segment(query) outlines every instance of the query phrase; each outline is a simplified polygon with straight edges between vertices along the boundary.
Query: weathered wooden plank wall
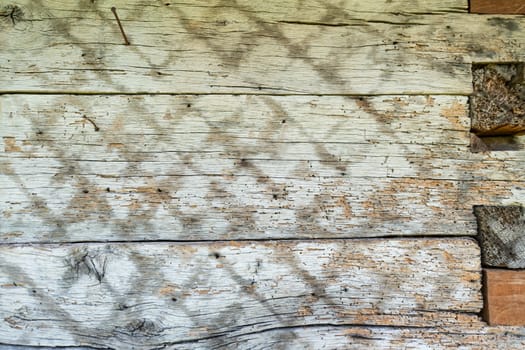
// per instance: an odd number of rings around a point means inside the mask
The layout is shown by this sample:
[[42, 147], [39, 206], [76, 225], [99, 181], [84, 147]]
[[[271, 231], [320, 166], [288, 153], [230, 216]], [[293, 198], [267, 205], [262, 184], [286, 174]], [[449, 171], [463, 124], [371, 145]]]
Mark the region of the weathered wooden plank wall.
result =
[[[157, 348], [349, 348], [524, 348], [525, 328], [487, 326], [478, 316], [482, 308], [480, 255], [472, 206], [525, 204], [524, 150], [472, 153], [468, 96], [472, 91], [472, 63], [525, 61], [525, 17], [468, 14], [468, 1], [191, 1], [0, 1], [0, 137], [0, 313], [0, 344], [9, 345], [148, 349]], [[110, 7], [115, 6], [130, 44], [126, 46]]]

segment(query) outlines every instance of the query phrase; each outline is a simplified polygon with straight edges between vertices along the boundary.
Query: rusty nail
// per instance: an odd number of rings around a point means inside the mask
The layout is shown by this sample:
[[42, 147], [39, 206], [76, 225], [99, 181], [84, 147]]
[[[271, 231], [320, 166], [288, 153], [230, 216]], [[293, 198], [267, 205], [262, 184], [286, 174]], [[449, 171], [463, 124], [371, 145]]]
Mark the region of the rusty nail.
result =
[[111, 7], [111, 11], [112, 11], [116, 19], [121, 32], [125, 42], [125, 45], [130, 45], [130, 42], [129, 42], [127, 37], [124, 31], [121, 23], [116, 11], [116, 7]]
[[100, 129], [95, 123], [94, 121], [85, 115], [83, 115], [83, 118], [90, 122], [93, 126], [95, 131], [98, 132]]

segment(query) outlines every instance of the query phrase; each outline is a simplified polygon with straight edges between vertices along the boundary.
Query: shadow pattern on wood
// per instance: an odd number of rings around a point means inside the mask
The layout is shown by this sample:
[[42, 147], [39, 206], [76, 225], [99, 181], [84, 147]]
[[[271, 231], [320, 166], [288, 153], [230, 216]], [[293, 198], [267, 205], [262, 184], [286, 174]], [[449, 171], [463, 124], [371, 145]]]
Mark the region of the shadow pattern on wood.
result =
[[[449, 97], [383, 97], [367, 98], [330, 97], [180, 96], [175, 97], [121, 96], [48, 96], [36, 97], [6, 96], [2, 98], [4, 155], [1, 159], [4, 197], [11, 200], [0, 203], [5, 219], [0, 227], [6, 241], [58, 241], [170, 239], [199, 240], [297, 237], [298, 229], [306, 237], [363, 237], [367, 236], [476, 233], [470, 203], [487, 204], [520, 199], [521, 153], [502, 155], [504, 162], [492, 156], [472, 155], [468, 150], [469, 121], [465, 100]], [[97, 132], [84, 117], [87, 112], [101, 130]], [[318, 125], [315, 117], [323, 115], [323, 125]], [[106, 105], [114, 106], [110, 114]]]
[[[468, 318], [481, 309], [479, 251], [475, 240], [459, 239], [378, 240], [277, 242], [231, 242], [204, 244], [106, 244], [22, 246], [0, 246], [0, 286], [4, 297], [0, 301], [0, 312], [5, 319], [0, 325], [0, 341], [15, 344], [22, 341], [27, 345], [68, 346], [75, 344], [87, 344], [91, 346], [121, 348], [132, 344], [140, 348], [212, 341], [216, 342], [223, 337], [236, 337], [302, 326], [345, 325], [408, 326], [444, 326], [458, 322], [458, 315]], [[287, 337], [291, 342], [295, 333], [289, 333]]]
[[[378, 5], [373, 2], [365, 5], [351, 1], [336, 5], [312, 1], [251, 3], [214, 1], [195, 2], [194, 6], [166, 6], [162, 1], [145, 6], [139, 1], [126, 3], [122, 10], [126, 17], [126, 25], [135, 35], [134, 46], [115, 45], [123, 41], [107, 5], [89, 2], [48, 4], [40, 0], [26, 1], [20, 6], [28, 18], [20, 23], [31, 23], [32, 30], [17, 31], [11, 26], [0, 32], [13, 57], [12, 64], [17, 73], [3, 91], [48, 91], [50, 85], [56, 91], [99, 93], [145, 92], [154, 93], [256, 93], [331, 94], [470, 93], [470, 61], [523, 60], [523, 52], [517, 43], [521, 42], [522, 22], [519, 18], [506, 19], [490, 18], [482, 22], [473, 20], [468, 14], [460, 15], [453, 13], [466, 11], [454, 1], [444, 3], [424, 2], [413, 3], [399, 2]], [[13, 42], [22, 43], [41, 53], [37, 57], [69, 57], [44, 68], [39, 61], [31, 62], [12, 46]], [[488, 37], [483, 41], [472, 35], [471, 26], [476, 27]], [[446, 21], [436, 15], [445, 11], [449, 13]], [[42, 47], [32, 47], [40, 40], [44, 42]], [[49, 35], [34, 37], [37, 33], [54, 33]], [[151, 25], [146, 29], [140, 24], [145, 21]], [[425, 79], [438, 73], [439, 79]], [[21, 79], [29, 73], [32, 79]], [[67, 79], [58, 79], [63, 74], [67, 74]], [[25, 62], [17, 69], [18, 62]]]

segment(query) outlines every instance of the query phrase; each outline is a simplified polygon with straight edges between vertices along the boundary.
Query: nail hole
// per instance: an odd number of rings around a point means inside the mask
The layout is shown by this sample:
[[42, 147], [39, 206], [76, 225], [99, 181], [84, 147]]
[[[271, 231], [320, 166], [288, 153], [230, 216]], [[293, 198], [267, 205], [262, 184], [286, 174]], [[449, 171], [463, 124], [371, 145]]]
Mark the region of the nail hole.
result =
[[86, 194], [89, 193], [89, 190], [85, 189], [82, 191], [82, 192]]
[[129, 308], [129, 306], [125, 304], [119, 304], [118, 307], [119, 310], [125, 310]]

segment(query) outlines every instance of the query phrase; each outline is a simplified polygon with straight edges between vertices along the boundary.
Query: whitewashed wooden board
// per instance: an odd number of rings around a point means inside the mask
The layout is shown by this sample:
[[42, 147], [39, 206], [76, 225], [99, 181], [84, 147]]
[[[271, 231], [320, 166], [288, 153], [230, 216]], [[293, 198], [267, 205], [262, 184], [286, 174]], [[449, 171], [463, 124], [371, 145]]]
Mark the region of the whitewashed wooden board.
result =
[[0, 155], [0, 231], [3, 242], [41, 242], [113, 240], [195, 240], [321, 237], [363, 237], [397, 235], [472, 235], [476, 233], [472, 205], [525, 201], [524, 152], [471, 153], [466, 98], [449, 96], [381, 96], [368, 98], [293, 96], [119, 96], [5, 95], [0, 98], [0, 136], [3, 140], [3, 151]]
[[[332, 349], [336, 350], [345, 349], [359, 350], [366, 349], [415, 349], [424, 350], [477, 349], [481, 350], [488, 349], [517, 350], [525, 347], [525, 333], [522, 328], [512, 327], [488, 327], [474, 318], [463, 317], [462, 322], [439, 328], [411, 327], [395, 328], [397, 327], [335, 326], [291, 327], [279, 328], [258, 333], [238, 336], [231, 336], [225, 335], [188, 343], [176, 344], [163, 344], [162, 349], [176, 350], [187, 349], [244, 349], [248, 350], [271, 349], [299, 349], [303, 350]], [[25, 347], [0, 345], [0, 350], [56, 350], [56, 347], [24, 346]], [[92, 347], [61, 347], [60, 350], [93, 350]], [[148, 349], [147, 346], [130, 345], [129, 348], [140, 349]]]
[[395, 328], [397, 327], [331, 326], [284, 329], [277, 329], [259, 334], [234, 337], [221, 337], [194, 343], [170, 346], [165, 348], [170, 350], [181, 349], [285, 349], [332, 349], [336, 350], [345, 349], [359, 350], [366, 349], [390, 349], [394, 350], [405, 349], [433, 350], [450, 349], [480, 350], [489, 349], [515, 350], [522, 349], [525, 345], [525, 333], [522, 328], [512, 327], [486, 327], [474, 317], [465, 317], [459, 322], [439, 328], [411, 327]]
[[[518, 16], [477, 16], [466, 13], [467, 1], [300, 1], [194, 1], [190, 3], [173, 1], [41, 1], [25, 0], [16, 2], [21, 12], [15, 17], [9, 15], [11, 2], [3, 0], [0, 4], [0, 40], [2, 51], [10, 53], [0, 59], [0, 72], [3, 77], [0, 92], [165, 93], [225, 93], [288, 94], [411, 94], [440, 93], [465, 95], [472, 92], [471, 62], [524, 61], [525, 18]], [[131, 44], [126, 46], [110, 9], [115, 5]]]
[[482, 307], [480, 288], [481, 282], [479, 248], [474, 240], [466, 238], [450, 239], [330, 240], [319, 241], [237, 242], [190, 244], [100, 244], [0, 246], [0, 343], [54, 346], [85, 345], [116, 348], [150, 348], [171, 344], [196, 344], [216, 337], [241, 338], [248, 341], [253, 335], [260, 344], [265, 332], [280, 329], [334, 325], [365, 325], [409, 327], [444, 327], [455, 324], [468, 327], [468, 322], [478, 322], [476, 314]]

